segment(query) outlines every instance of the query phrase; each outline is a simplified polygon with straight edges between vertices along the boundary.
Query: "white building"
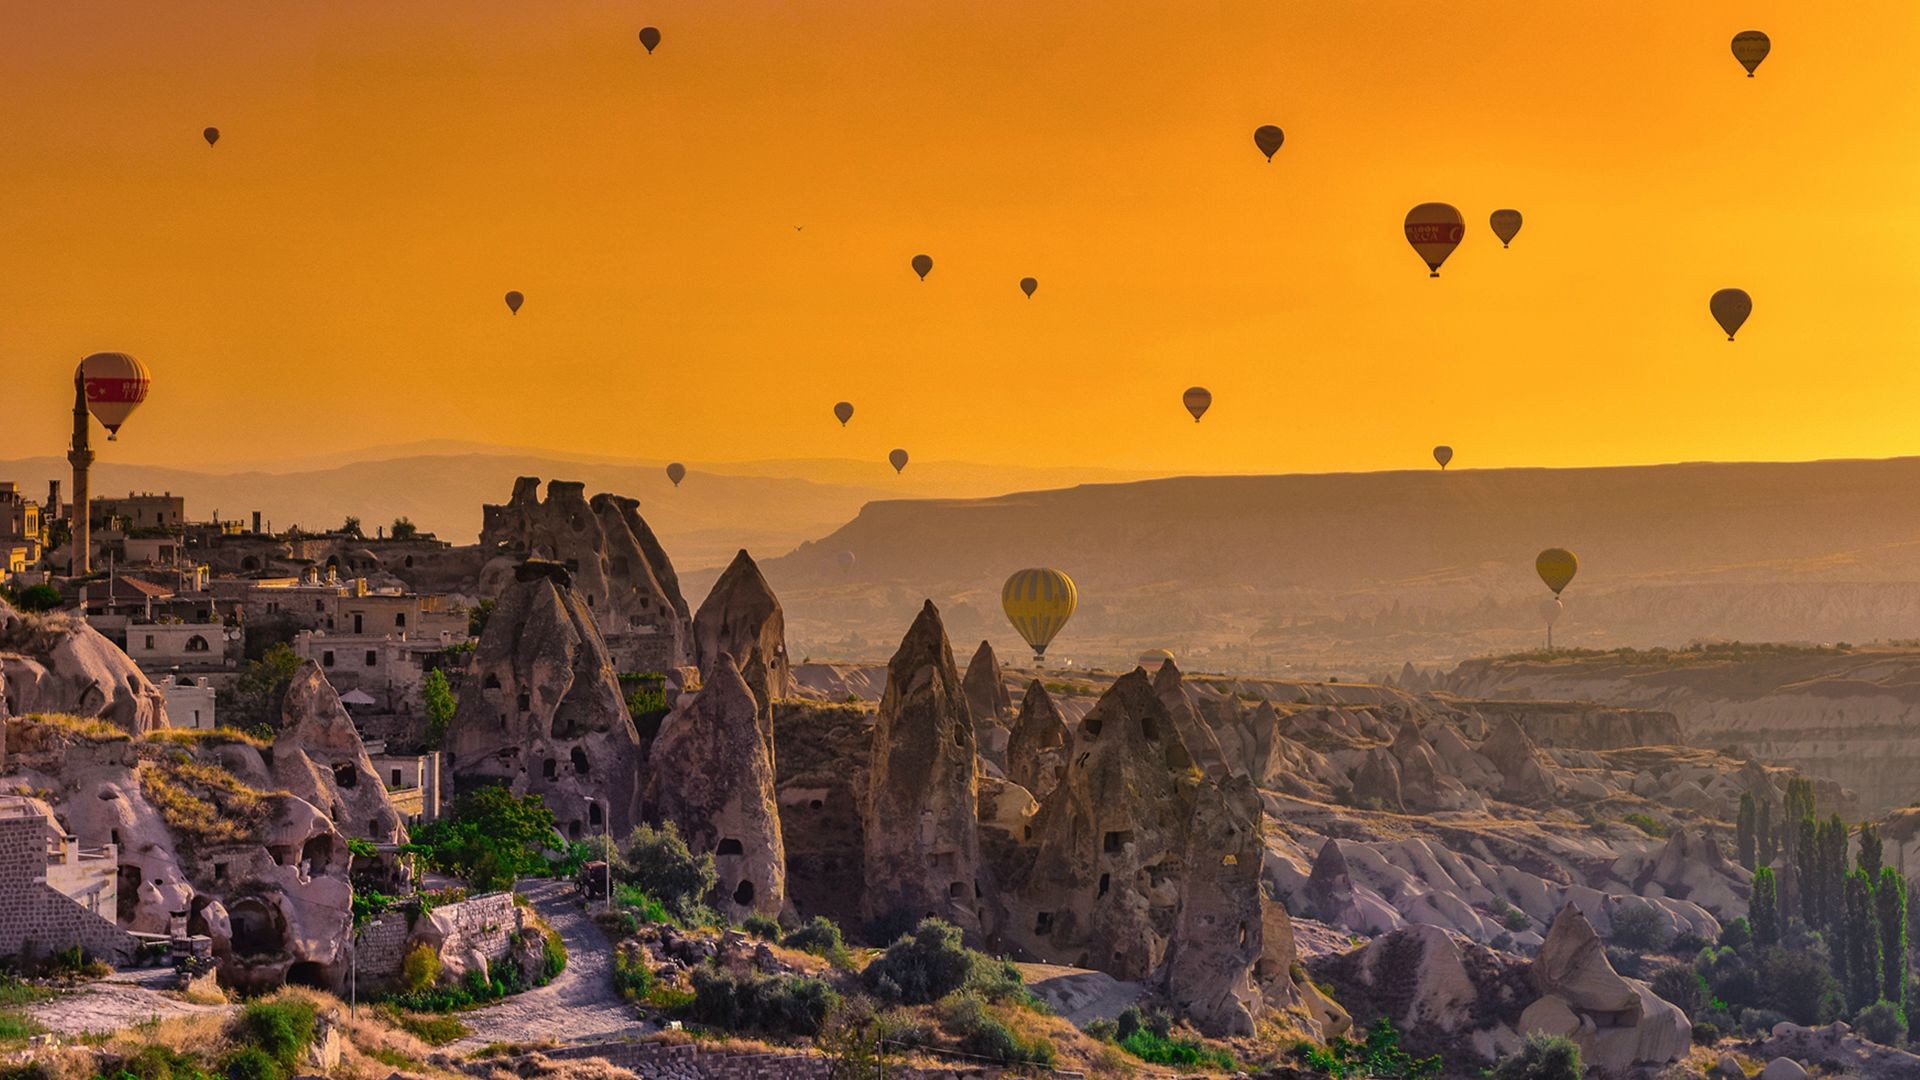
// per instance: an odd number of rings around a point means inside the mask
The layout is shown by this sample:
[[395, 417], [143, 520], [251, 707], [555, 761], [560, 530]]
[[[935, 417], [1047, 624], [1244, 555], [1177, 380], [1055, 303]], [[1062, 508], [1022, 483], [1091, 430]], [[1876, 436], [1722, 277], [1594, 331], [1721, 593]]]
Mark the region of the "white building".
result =
[[166, 675], [157, 683], [165, 698], [169, 722], [172, 727], [200, 730], [212, 729], [217, 726], [215, 711], [216, 692], [209, 679], [204, 677]]

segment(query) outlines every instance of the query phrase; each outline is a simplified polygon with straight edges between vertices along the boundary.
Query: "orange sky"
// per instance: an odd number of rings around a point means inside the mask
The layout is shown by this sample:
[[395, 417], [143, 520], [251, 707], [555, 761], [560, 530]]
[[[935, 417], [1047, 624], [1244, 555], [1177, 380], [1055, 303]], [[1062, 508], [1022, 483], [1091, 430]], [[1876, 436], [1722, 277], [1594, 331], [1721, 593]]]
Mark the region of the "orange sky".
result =
[[[839, 456], [1073, 463], [1187, 471], [1310, 471], [1420, 466], [1433, 442], [1452, 442], [1459, 466], [1919, 454], [1920, 252], [1920, 10], [1910, 0], [1611, 2], [916, 0], [191, 3], [12, 4], [0, 18], [0, 311], [0, 458], [61, 452], [72, 363], [96, 348], [133, 351], [155, 372], [153, 396], [107, 454], [147, 462], [270, 457], [440, 436], [693, 460]], [[1400, 237], [1405, 209], [1432, 199], [1460, 206], [1470, 233], [1436, 282]], [[1731, 346], [1707, 316], [1708, 294], [1726, 284], [1751, 291], [1756, 314]], [[1751, 26], [1771, 33], [1775, 51], [1750, 81], [1727, 51], [1731, 34]], [[1513, 250], [1501, 251], [1485, 215], [1507, 205], [1527, 215]], [[1211, 387], [1215, 410], [1197, 427], [1178, 404], [1189, 383]], [[1269, 167], [1250, 138], [1267, 121], [1285, 128], [1286, 144]], [[843, 396], [860, 410], [845, 432], [828, 411]], [[634, 39], [649, 22], [666, 38], [652, 57]], [[922, 250], [937, 262], [925, 284], [907, 266]], [[528, 296], [517, 318], [501, 302], [509, 288]]]

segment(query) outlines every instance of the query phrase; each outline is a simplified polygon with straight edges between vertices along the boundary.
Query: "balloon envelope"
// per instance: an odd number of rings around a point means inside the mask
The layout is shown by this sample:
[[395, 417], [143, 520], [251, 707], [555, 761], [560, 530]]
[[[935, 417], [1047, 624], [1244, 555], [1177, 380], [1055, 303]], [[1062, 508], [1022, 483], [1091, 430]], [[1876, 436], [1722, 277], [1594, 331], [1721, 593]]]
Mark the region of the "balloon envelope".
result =
[[1197, 423], [1210, 407], [1212, 396], [1206, 388], [1196, 386], [1188, 389], [1184, 392], [1182, 398], [1183, 404]]
[[639, 40], [650, 55], [661, 41], [661, 33], [657, 28], [650, 26], [641, 29], [638, 34]]
[[932, 268], [933, 262], [929, 255], [920, 254], [913, 257], [911, 264], [912, 268], [923, 281]]
[[216, 144], [220, 137], [220, 131], [215, 127], [206, 127], [203, 132], [203, 137], [210, 147]]
[[1030, 277], [1025, 277], [1020, 280], [1019, 285], [1024, 294], [1030, 299], [1037, 289], [1037, 279]]
[[1558, 596], [1574, 577], [1578, 569], [1577, 557], [1567, 549], [1549, 548], [1540, 552], [1536, 559], [1536, 570], [1543, 582]]
[[683, 464], [675, 462], [669, 464], [666, 468], [666, 473], [674, 485], [679, 486], [687, 471]]
[[1751, 298], [1743, 289], [1728, 288], [1715, 292], [1710, 299], [1710, 310], [1715, 320], [1727, 334], [1729, 342], [1735, 340], [1735, 335], [1750, 315], [1752, 308]]
[[508, 291], [505, 295], [505, 302], [511, 313], [517, 314], [524, 301], [523, 294], [518, 291]]
[[1452, 447], [1445, 445], [1435, 446], [1432, 452], [1434, 458], [1439, 465], [1444, 470], [1450, 462], [1454, 453]]
[[1061, 571], [1049, 568], [1031, 568], [1018, 571], [1007, 579], [1002, 592], [1003, 609], [1011, 624], [1037, 656], [1041, 655], [1073, 614], [1077, 599], [1077, 591], [1071, 579]]
[[851, 570], [857, 561], [855, 554], [849, 551], [842, 551], [836, 557], [837, 562], [843, 572], [847, 572]]
[[1275, 125], [1264, 125], [1257, 128], [1254, 134], [1254, 140], [1258, 149], [1264, 154], [1269, 162], [1282, 145], [1284, 140], [1284, 133], [1281, 128]]
[[1540, 610], [1546, 624], [1550, 628], [1556, 623], [1558, 618], [1564, 613], [1564, 602], [1556, 595], [1543, 602]]
[[89, 412], [109, 431], [109, 440], [117, 438], [117, 431], [131, 414], [146, 398], [150, 385], [150, 376], [144, 364], [126, 353], [104, 352], [89, 355], [81, 361], [78, 370]]
[[1519, 211], [1511, 209], [1499, 209], [1490, 214], [1490, 224], [1495, 234], [1503, 242], [1503, 247], [1508, 246], [1522, 226], [1522, 216]]
[[840, 401], [833, 408], [834, 414], [843, 427], [847, 424], [854, 412], [854, 407], [850, 402]]
[[889, 453], [888, 459], [891, 465], [896, 469], [896, 473], [902, 472], [909, 459], [907, 452], [903, 449], [896, 448]]
[[1745, 69], [1750, 78], [1754, 76], [1755, 70], [1770, 52], [1770, 40], [1765, 33], [1755, 30], [1746, 30], [1735, 35], [1731, 43], [1731, 50], [1736, 59]]
[[1432, 277], [1438, 277], [1439, 268], [1464, 237], [1464, 221], [1459, 211], [1450, 205], [1442, 203], [1423, 203], [1409, 211], [1404, 222], [1404, 234], [1409, 243], [1428, 266]]

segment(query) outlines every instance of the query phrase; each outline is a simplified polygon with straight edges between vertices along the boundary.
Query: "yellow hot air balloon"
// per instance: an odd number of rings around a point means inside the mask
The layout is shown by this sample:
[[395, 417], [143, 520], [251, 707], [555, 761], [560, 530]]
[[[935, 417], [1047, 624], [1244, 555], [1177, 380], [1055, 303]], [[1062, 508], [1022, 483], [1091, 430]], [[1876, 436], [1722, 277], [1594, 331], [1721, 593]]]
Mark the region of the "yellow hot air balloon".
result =
[[912, 268], [922, 281], [932, 269], [933, 261], [930, 256], [923, 254], [917, 254], [911, 261]]
[[1024, 277], [1019, 281], [1019, 287], [1029, 300], [1037, 289], [1037, 279], [1030, 277]]
[[1536, 559], [1536, 570], [1542, 580], [1557, 597], [1572, 580], [1578, 569], [1578, 560], [1572, 552], [1561, 548], [1551, 548], [1541, 551]]
[[1258, 127], [1254, 134], [1254, 140], [1258, 149], [1265, 155], [1266, 159], [1270, 163], [1274, 154], [1281, 148], [1284, 140], [1284, 132], [1279, 126], [1269, 124]]
[[517, 291], [508, 291], [504, 297], [506, 305], [512, 314], [516, 314], [521, 307], [524, 301], [523, 293]]
[[1212, 396], [1206, 388], [1195, 386], [1188, 389], [1183, 393], [1182, 400], [1184, 406], [1198, 423], [1210, 407]]
[[903, 472], [909, 460], [908, 453], [903, 449], [896, 448], [889, 453], [888, 460], [895, 469], [897, 474]]
[[89, 355], [81, 361], [77, 374], [81, 382], [89, 411], [109, 431], [109, 441], [117, 439], [117, 432], [129, 416], [146, 398], [150, 385], [150, 375], [144, 364], [129, 354], [115, 352], [103, 352]]
[[1503, 244], [1503, 248], [1509, 246], [1511, 241], [1521, 228], [1523, 221], [1521, 213], [1513, 209], [1499, 209], [1490, 214], [1490, 224], [1492, 229]]
[[833, 408], [834, 414], [844, 428], [854, 413], [854, 407], [850, 402], [840, 401]]
[[1444, 471], [1454, 455], [1453, 449], [1447, 445], [1438, 445], [1432, 451], [1433, 457]]
[[639, 40], [643, 45], [648, 53], [652, 54], [661, 41], [661, 33], [656, 27], [648, 26], [641, 29], [638, 34]]
[[1765, 33], [1755, 30], [1746, 30], [1735, 35], [1731, 43], [1731, 50], [1736, 59], [1745, 69], [1750, 78], [1754, 77], [1755, 70], [1770, 52], [1770, 40]]
[[684, 465], [678, 462], [674, 462], [667, 465], [666, 472], [674, 486], [678, 487], [685, 476], [687, 471]]
[[1003, 609], [1013, 627], [1034, 651], [1036, 658], [1043, 657], [1046, 649], [1074, 612], [1077, 596], [1075, 585], [1065, 573], [1052, 568], [1031, 568], [1018, 571], [1009, 577], [1003, 587]]
[[1752, 302], [1750, 296], [1743, 290], [1735, 288], [1717, 290], [1710, 299], [1710, 310], [1715, 320], [1728, 335], [1727, 339], [1730, 343], [1735, 340], [1735, 335], [1752, 312]]
[[220, 132], [218, 128], [214, 127], [206, 127], [203, 132], [203, 137], [210, 147], [214, 146], [220, 138]]
[[1459, 211], [1450, 205], [1436, 202], [1419, 204], [1407, 213], [1404, 223], [1405, 238], [1429, 268], [1431, 277], [1438, 277], [1440, 267], [1465, 236], [1464, 221]]

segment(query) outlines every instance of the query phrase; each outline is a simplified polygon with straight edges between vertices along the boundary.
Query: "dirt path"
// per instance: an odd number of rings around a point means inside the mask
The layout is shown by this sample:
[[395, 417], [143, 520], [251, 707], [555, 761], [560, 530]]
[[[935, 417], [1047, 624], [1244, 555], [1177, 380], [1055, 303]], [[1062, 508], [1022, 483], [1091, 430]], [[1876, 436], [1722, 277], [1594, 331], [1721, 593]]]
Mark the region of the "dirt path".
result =
[[131, 1028], [145, 1021], [211, 1013], [227, 1014], [235, 1011], [235, 1006], [194, 1004], [152, 989], [144, 978], [116, 976], [30, 1007], [27, 1011], [34, 1020], [51, 1032], [68, 1036], [115, 1032]]
[[604, 935], [576, 905], [571, 883], [538, 880], [523, 882], [518, 888], [565, 941], [569, 957], [566, 969], [547, 986], [529, 990], [492, 1005], [457, 1015], [472, 1033], [443, 1048], [455, 1054], [465, 1054], [493, 1042], [524, 1043], [550, 1041], [585, 1042], [651, 1034], [658, 1028], [645, 1022], [615, 991], [611, 978], [612, 950]]

